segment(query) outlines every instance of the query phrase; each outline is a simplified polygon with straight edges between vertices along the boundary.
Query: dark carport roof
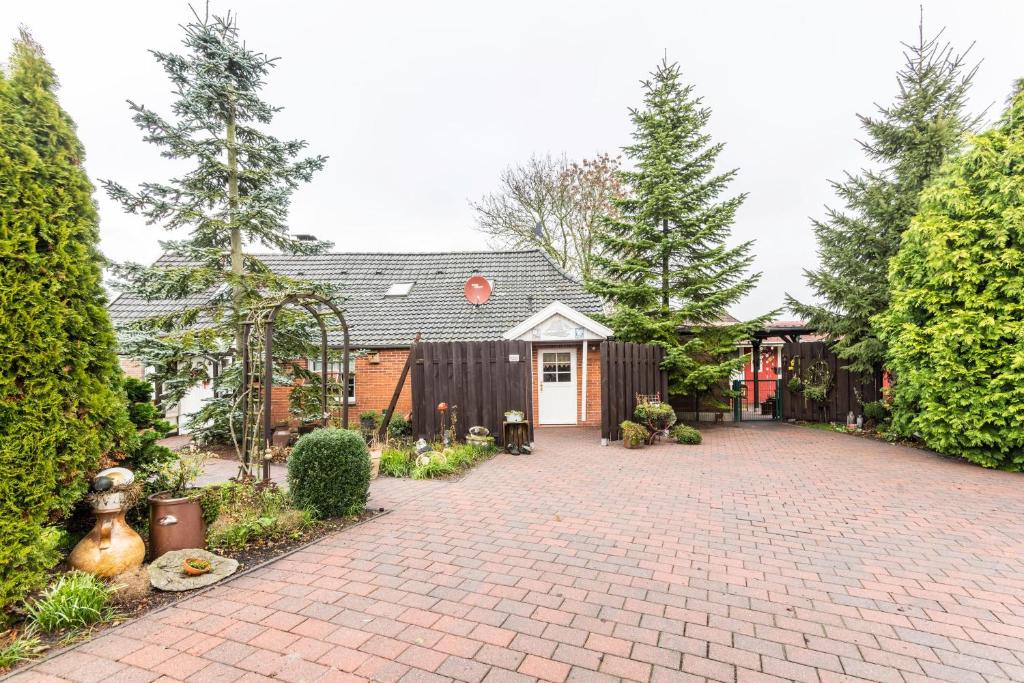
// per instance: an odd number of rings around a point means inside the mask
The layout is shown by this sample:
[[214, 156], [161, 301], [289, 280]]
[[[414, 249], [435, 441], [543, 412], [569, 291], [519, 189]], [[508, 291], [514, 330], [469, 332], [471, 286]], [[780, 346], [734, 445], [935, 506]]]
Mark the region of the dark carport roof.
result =
[[[418, 331], [426, 341], [501, 339], [502, 334], [555, 300], [587, 314], [601, 312], [601, 300], [561, 270], [540, 250], [427, 253], [334, 253], [311, 256], [269, 254], [258, 257], [275, 272], [337, 286], [345, 297], [342, 303], [350, 329], [353, 347], [385, 347], [407, 346]], [[179, 309], [183, 304], [172, 301], [149, 301], [124, 293], [109, 305], [114, 324], [122, 324]], [[493, 281], [493, 295], [487, 303], [476, 308], [463, 297], [464, 281], [476, 273]], [[407, 296], [384, 296], [392, 284], [414, 283]], [[165, 255], [158, 263], [169, 265], [176, 262]], [[203, 303], [201, 297], [188, 301], [189, 306]]]

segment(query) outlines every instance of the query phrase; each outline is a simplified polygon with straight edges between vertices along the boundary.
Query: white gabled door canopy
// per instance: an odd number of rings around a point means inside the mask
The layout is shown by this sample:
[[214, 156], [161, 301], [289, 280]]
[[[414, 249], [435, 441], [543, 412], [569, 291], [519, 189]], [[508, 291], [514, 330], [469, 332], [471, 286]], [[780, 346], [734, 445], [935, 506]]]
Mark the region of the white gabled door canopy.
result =
[[613, 335], [612, 330], [586, 315], [556, 300], [503, 334], [503, 339], [531, 341], [563, 341], [605, 340]]

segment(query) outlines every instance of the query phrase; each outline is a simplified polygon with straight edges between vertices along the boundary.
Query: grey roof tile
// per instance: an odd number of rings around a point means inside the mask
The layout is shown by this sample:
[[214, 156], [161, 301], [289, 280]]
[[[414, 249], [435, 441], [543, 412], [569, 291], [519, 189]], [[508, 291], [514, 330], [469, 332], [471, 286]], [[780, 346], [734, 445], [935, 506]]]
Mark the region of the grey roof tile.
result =
[[[531, 250], [433, 253], [336, 253], [308, 256], [269, 254], [258, 257], [275, 272], [337, 286], [345, 298], [343, 304], [354, 347], [407, 346], [418, 331], [426, 341], [494, 339], [555, 300], [588, 314], [601, 312], [601, 299], [585, 291], [581, 284], [560, 270], [541, 250]], [[147, 300], [124, 293], [110, 304], [110, 315], [117, 325], [202, 304], [205, 295], [184, 301]], [[476, 273], [494, 281], [493, 294], [487, 303], [476, 308], [463, 297], [464, 282]], [[405, 297], [384, 297], [390, 285], [402, 282], [414, 282], [411, 292]], [[173, 262], [165, 256], [160, 263]]]

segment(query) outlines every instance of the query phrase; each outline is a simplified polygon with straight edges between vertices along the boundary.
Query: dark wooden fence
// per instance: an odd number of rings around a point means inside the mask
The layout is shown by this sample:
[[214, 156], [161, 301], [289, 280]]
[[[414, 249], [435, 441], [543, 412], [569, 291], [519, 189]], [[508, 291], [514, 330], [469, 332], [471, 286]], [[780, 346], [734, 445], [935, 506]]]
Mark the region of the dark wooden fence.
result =
[[[882, 385], [881, 372], [876, 375], [852, 373], [841, 368], [846, 362], [836, 357], [824, 342], [787, 342], [783, 348], [782, 368], [783, 418], [811, 421], [844, 421], [851, 410], [856, 415], [862, 412], [861, 404], [881, 399]], [[831, 370], [831, 388], [824, 402], [812, 401], [801, 392], [795, 392], [789, 389], [789, 380], [799, 372], [805, 379], [811, 364], [819, 361], [826, 363]]]
[[458, 408], [458, 437], [462, 438], [472, 425], [486, 426], [500, 445], [502, 424], [505, 410], [521, 410], [531, 422], [529, 438], [533, 439], [532, 410], [532, 346], [527, 341], [487, 341], [483, 342], [442, 342], [420, 343], [415, 346], [412, 370], [412, 418], [415, 435], [431, 439], [440, 437], [441, 427], [437, 405], [442, 402]]
[[614, 441], [622, 438], [620, 424], [623, 420], [632, 420], [636, 404], [636, 396], [659, 394], [662, 400], [668, 400], [668, 375], [661, 367], [665, 351], [659, 347], [650, 345], [605, 341], [600, 345], [602, 438]]

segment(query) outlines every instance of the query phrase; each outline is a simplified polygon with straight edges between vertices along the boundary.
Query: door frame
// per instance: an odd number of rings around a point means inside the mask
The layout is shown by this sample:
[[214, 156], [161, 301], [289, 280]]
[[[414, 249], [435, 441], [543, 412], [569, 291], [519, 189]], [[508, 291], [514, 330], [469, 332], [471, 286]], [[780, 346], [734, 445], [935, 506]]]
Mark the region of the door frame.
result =
[[[537, 425], [556, 425], [575, 426], [579, 424], [579, 375], [577, 367], [578, 358], [577, 353], [578, 349], [574, 346], [537, 346], [536, 376], [537, 380]], [[570, 356], [572, 394], [573, 398], [574, 413], [572, 422], [542, 422], [543, 383], [543, 356], [544, 352], [568, 352]]]

